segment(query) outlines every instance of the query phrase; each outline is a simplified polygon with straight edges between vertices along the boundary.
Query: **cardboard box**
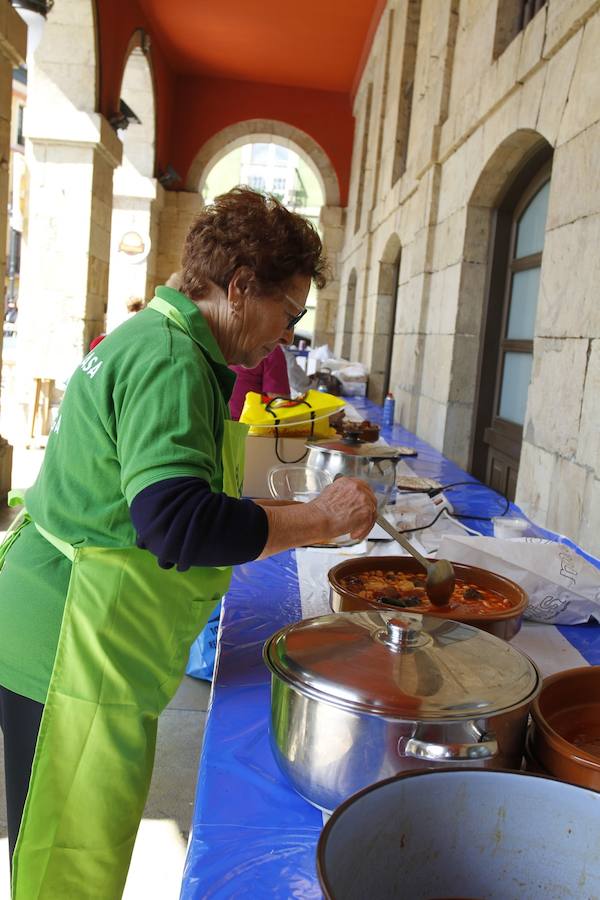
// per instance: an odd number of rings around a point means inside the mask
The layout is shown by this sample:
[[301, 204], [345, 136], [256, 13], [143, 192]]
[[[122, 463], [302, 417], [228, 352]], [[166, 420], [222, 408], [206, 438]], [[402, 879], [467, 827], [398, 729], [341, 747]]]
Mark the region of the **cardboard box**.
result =
[[257, 435], [248, 435], [246, 440], [245, 469], [243, 488], [243, 495], [247, 497], [260, 498], [267, 498], [271, 496], [268, 484], [268, 473], [274, 466], [289, 465], [305, 465], [309, 451], [306, 445], [309, 437], [268, 437]]

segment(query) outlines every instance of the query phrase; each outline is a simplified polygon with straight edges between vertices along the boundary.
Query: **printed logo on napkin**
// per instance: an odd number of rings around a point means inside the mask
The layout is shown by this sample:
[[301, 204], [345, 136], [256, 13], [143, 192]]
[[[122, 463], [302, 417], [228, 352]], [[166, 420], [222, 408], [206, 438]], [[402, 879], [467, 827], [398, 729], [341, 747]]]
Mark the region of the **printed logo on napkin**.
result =
[[456, 562], [477, 566], [508, 578], [520, 585], [528, 593], [529, 603], [524, 615], [526, 619], [542, 623], [570, 625], [587, 623], [591, 620], [600, 623], [600, 571], [568, 546], [554, 541], [536, 538], [528, 538], [507, 540], [489, 537], [476, 537], [445, 535], [441, 541], [437, 556]]

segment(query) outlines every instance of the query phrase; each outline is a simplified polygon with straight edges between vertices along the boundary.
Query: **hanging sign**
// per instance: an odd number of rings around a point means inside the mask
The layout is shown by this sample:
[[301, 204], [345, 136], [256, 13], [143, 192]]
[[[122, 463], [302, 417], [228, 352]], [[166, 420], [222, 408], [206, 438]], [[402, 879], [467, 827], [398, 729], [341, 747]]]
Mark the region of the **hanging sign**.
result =
[[149, 235], [145, 235], [133, 230], [129, 230], [123, 234], [118, 243], [118, 251], [121, 258], [126, 261], [132, 264], [138, 264], [144, 261], [150, 252], [151, 242]]

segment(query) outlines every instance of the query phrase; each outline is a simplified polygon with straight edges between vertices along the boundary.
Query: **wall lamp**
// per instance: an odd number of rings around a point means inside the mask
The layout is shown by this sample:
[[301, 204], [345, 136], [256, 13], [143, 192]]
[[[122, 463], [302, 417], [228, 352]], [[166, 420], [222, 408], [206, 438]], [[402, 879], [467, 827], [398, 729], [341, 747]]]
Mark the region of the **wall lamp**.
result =
[[29, 61], [32, 57], [40, 42], [47, 15], [54, 5], [54, 0], [11, 0], [12, 6], [27, 25], [28, 32], [27, 39], [27, 55]]

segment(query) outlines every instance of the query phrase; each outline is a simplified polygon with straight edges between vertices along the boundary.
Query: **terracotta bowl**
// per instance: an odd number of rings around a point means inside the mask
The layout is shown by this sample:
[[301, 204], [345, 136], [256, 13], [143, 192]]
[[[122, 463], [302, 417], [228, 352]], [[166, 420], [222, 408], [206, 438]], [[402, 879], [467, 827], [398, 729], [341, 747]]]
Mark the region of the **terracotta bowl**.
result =
[[589, 666], [562, 671], [545, 679], [539, 696], [534, 702], [532, 708], [532, 720], [531, 752], [539, 763], [554, 777], [585, 787], [600, 791], [600, 666]]
[[524, 762], [523, 769], [528, 772], [542, 775], [549, 776], [548, 772], [541, 764], [534, 754], [532, 746], [533, 734], [533, 729], [531, 726], [528, 730], [525, 743], [524, 754]]
[[[498, 592], [511, 601], [511, 608], [483, 615], [471, 613], [458, 614], [454, 609], [442, 607], [432, 607], [423, 612], [429, 615], [469, 624], [505, 640], [510, 640], [520, 629], [523, 615], [528, 603], [528, 596], [522, 588], [507, 578], [479, 568], [459, 563], [452, 563], [457, 577], [475, 586]], [[328, 574], [330, 586], [330, 606], [334, 612], [384, 609], [397, 611], [399, 607], [380, 601], [368, 601], [342, 587], [341, 579], [351, 575], [373, 569], [406, 573], [422, 573], [422, 567], [413, 557], [385, 556], [380, 557], [363, 557], [342, 562], [331, 569]], [[420, 613], [419, 608], [409, 608], [410, 612]]]

